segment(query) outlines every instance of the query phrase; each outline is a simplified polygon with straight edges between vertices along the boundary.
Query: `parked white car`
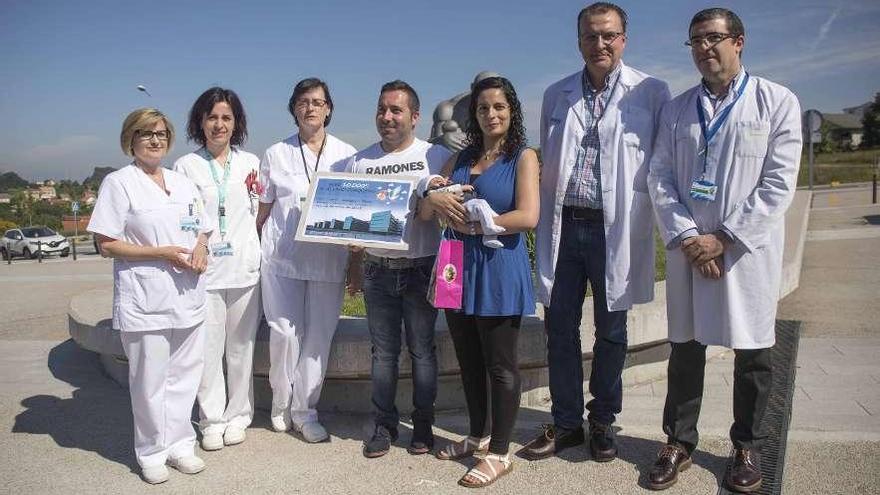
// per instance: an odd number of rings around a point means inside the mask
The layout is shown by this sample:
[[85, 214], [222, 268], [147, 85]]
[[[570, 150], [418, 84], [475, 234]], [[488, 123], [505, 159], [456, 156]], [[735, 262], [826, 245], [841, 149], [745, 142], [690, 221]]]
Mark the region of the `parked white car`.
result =
[[58, 254], [63, 257], [67, 257], [70, 252], [70, 245], [66, 238], [47, 227], [36, 226], [7, 230], [3, 236], [0, 252], [5, 260], [9, 256], [23, 256], [27, 258], [36, 258], [40, 249], [44, 255]]

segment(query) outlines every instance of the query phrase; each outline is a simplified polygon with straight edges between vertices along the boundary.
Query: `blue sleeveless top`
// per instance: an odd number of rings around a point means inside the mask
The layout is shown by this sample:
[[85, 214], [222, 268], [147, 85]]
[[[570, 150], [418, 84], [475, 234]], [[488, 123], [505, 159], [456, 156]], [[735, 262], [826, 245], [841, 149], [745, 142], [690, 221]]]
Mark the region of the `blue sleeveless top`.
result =
[[[521, 233], [497, 236], [504, 246], [497, 249], [483, 246], [482, 235], [469, 235], [458, 232], [453, 232], [449, 229], [446, 236], [462, 240], [464, 244], [463, 314], [480, 316], [501, 316], [532, 315], [536, 310], [530, 266], [526, 249], [525, 235]], [[470, 180], [471, 165], [474, 161], [474, 155], [466, 151], [461, 152], [451, 175], [451, 180], [456, 183], [474, 185], [475, 197], [486, 201], [499, 216], [516, 208], [515, 188], [517, 163], [521, 150], [512, 159], [508, 159], [503, 155], [481, 174]]]

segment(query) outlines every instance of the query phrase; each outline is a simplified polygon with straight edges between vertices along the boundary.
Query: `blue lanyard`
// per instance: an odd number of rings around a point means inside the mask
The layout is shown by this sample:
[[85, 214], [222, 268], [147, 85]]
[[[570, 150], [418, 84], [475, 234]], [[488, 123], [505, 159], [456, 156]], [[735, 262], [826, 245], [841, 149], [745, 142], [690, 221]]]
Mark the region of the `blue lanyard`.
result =
[[705, 144], [701, 154], [704, 154], [703, 167], [703, 173], [705, 176], [707, 165], [707, 157], [709, 144], [726, 121], [731, 113], [732, 109], [742, 94], [749, 80], [749, 74], [745, 73], [742, 81], [737, 89], [733, 101], [722, 110], [714, 120], [711, 126], [707, 126], [705, 114], [701, 104], [699, 96], [696, 102], [697, 110], [701, 131]]
[[226, 216], [225, 203], [227, 192], [227, 185], [231, 169], [232, 151], [230, 147], [227, 151], [226, 163], [224, 170], [222, 182], [219, 180], [216, 168], [219, 165], [206, 149], [204, 149], [205, 157], [209, 165], [213, 180], [218, 190], [218, 210], [219, 226], [221, 238], [225, 236], [227, 230], [226, 225]]

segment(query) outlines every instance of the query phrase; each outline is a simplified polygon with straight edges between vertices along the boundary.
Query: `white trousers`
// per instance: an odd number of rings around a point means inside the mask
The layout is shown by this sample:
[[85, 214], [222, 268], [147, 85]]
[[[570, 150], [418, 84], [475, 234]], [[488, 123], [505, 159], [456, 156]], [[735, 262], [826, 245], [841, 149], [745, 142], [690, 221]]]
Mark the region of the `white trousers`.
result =
[[138, 464], [143, 468], [163, 465], [169, 456], [182, 457], [193, 455], [196, 442], [196, 434], [191, 421], [192, 410], [203, 369], [204, 358], [203, 339], [204, 333], [201, 324], [194, 327], [182, 329], [171, 329], [143, 332], [121, 332], [122, 344], [129, 363], [129, 385], [134, 426], [134, 448]]
[[316, 405], [320, 397], [332, 342], [338, 320], [343, 299], [344, 283], [305, 281], [263, 273], [262, 288], [264, 310], [270, 331], [270, 364], [269, 379], [273, 394], [273, 410], [279, 411], [289, 408], [292, 421], [298, 425], [317, 420]]
[[[207, 311], [204, 325], [205, 343], [205, 366], [197, 396], [200, 409], [200, 429], [203, 434], [223, 434], [228, 424], [245, 430], [251, 423], [254, 413], [253, 360], [256, 335], [260, 319], [260, 291], [257, 284], [249, 287], [212, 290], [207, 290]], [[226, 372], [225, 383], [223, 365], [225, 349]]]

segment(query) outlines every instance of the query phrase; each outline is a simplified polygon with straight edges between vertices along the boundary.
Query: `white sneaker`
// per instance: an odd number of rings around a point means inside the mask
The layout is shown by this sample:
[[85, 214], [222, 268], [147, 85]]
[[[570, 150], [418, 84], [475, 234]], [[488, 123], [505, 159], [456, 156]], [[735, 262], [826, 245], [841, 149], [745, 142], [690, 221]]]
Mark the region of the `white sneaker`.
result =
[[169, 456], [167, 463], [170, 466], [185, 474], [196, 474], [205, 469], [206, 465], [202, 459], [194, 455], [191, 455], [178, 458]]
[[277, 432], [283, 432], [289, 430], [291, 427], [291, 421], [288, 409], [278, 410], [273, 406], [270, 418], [273, 430]]
[[227, 426], [227, 427], [223, 436], [222, 442], [229, 446], [238, 444], [243, 443], [246, 437], [245, 430], [241, 428], [234, 426]]
[[300, 425], [294, 424], [293, 426], [294, 430], [301, 434], [306, 442], [311, 443], [317, 443], [329, 440], [329, 435], [325, 428], [317, 421], [311, 421]]
[[222, 449], [224, 446], [224, 436], [219, 433], [206, 433], [202, 435], [201, 445], [202, 449], [206, 451], [214, 451]]
[[154, 466], [142, 468], [142, 472], [141, 472], [143, 480], [151, 484], [157, 484], [165, 482], [169, 479], [169, 472], [165, 465], [157, 465], [159, 466]]

